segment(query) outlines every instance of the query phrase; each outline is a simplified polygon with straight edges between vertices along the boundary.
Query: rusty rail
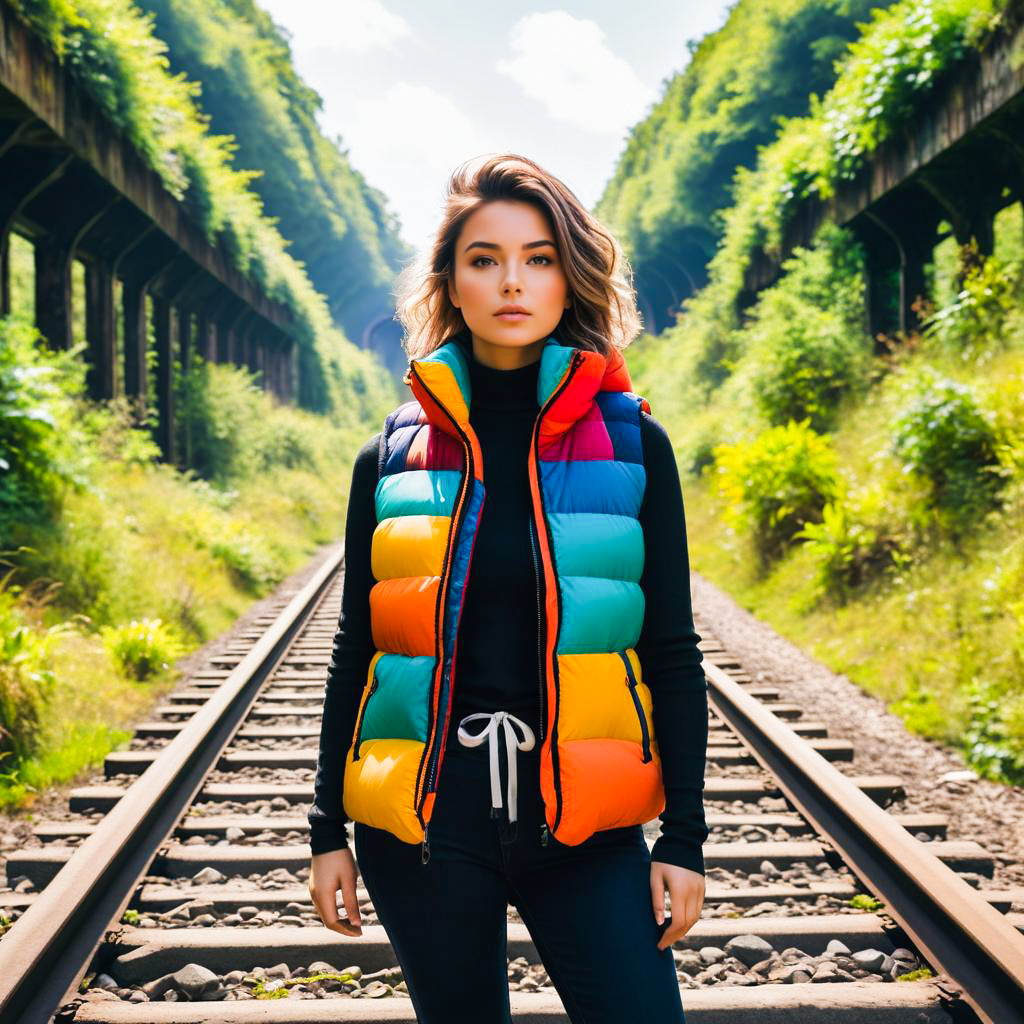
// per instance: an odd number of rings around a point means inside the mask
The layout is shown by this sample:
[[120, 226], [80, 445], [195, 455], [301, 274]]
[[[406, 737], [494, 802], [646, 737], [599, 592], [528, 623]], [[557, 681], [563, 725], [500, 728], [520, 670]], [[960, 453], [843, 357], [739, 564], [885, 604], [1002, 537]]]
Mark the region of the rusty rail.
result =
[[107, 929], [115, 926], [158, 850], [172, 832], [258, 695], [261, 685], [281, 661], [295, 637], [316, 608], [343, 562], [343, 547], [338, 545], [231, 673], [118, 802], [5, 936], [0, 946], [0, 1020], [5, 1024], [45, 1024], [77, 987]]
[[929, 959], [961, 988], [957, 995], [987, 1024], [1024, 1024], [1024, 937], [952, 869], [945, 865], [893, 818], [723, 670], [705, 660], [704, 669], [709, 685], [709, 701], [716, 713], [740, 735], [757, 761], [778, 780], [779, 787], [792, 804], [831, 844], [868, 890], [885, 903], [885, 909]]

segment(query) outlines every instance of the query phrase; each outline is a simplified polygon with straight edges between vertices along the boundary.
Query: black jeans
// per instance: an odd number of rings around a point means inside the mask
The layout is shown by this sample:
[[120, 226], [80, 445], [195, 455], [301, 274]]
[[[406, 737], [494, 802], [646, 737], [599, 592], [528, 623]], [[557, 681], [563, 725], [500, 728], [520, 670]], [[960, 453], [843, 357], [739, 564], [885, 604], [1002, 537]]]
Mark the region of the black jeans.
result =
[[500, 752], [502, 808], [493, 819], [487, 745], [469, 749], [456, 742], [452, 723], [429, 832], [430, 858], [422, 865], [420, 846], [401, 841], [385, 830], [354, 823], [356, 858], [366, 889], [397, 955], [420, 1024], [506, 1024], [511, 1021], [507, 972], [506, 917], [508, 903], [516, 907], [573, 1024], [683, 1024], [684, 1016], [671, 948], [658, 951], [657, 942], [670, 921], [659, 927], [653, 915], [650, 882], [650, 854], [640, 825], [599, 831], [574, 848], [549, 837], [546, 847], [541, 844], [542, 805], [539, 787], [539, 743], [531, 752], [518, 751], [518, 823], [511, 829], [508, 820], [506, 749], [502, 738]]

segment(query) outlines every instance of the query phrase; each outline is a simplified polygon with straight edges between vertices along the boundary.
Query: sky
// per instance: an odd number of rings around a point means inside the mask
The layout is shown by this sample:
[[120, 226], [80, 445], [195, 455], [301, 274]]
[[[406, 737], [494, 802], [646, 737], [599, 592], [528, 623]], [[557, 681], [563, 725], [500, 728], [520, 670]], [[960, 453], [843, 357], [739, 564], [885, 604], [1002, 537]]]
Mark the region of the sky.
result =
[[426, 247], [438, 223], [448, 177], [461, 162], [487, 153], [511, 151], [525, 155], [561, 179], [589, 210], [597, 203], [625, 146], [630, 127], [644, 118], [663, 91], [665, 82], [689, 62], [688, 40], [697, 40], [723, 25], [731, 5], [721, 0], [640, 0], [590, 0], [553, 5], [522, 0], [513, 8], [443, 0], [257, 0], [290, 36], [297, 72], [323, 99], [320, 128], [346, 151], [353, 166], [388, 197], [388, 208], [400, 218], [402, 238], [416, 249]]

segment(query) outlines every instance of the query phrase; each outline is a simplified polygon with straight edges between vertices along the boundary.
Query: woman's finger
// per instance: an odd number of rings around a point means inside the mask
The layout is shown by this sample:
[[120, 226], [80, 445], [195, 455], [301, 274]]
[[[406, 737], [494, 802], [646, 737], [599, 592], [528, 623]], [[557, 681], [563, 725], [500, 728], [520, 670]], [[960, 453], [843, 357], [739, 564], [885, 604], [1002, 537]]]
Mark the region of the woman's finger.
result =
[[664, 882], [659, 868], [652, 867], [650, 875], [650, 883], [652, 902], [652, 909], [656, 920], [659, 925], [663, 924], [665, 913], [664, 907], [665, 901], [664, 893], [665, 889]]

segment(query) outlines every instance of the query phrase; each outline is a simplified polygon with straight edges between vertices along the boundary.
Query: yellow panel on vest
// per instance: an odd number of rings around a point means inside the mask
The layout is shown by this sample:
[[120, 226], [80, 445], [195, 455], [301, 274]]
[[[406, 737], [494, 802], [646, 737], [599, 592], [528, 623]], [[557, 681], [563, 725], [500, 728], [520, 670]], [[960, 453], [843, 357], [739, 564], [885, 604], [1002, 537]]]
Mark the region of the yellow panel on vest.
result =
[[[624, 664], [617, 653], [571, 653], [559, 656], [559, 713], [558, 738], [560, 743], [575, 740], [603, 738], [629, 740], [642, 743], [642, 731], [635, 704], [631, 695]], [[637, 682], [636, 691], [642, 703], [653, 747], [652, 704], [650, 690], [644, 682]], [[631, 658], [635, 669], [638, 663]]]
[[424, 514], [411, 514], [384, 519], [378, 523], [373, 533], [371, 551], [371, 570], [375, 579], [379, 581], [404, 577], [423, 576], [440, 576], [451, 523], [451, 516], [435, 516]]
[[351, 820], [389, 831], [404, 842], [417, 843], [423, 841], [423, 831], [414, 809], [416, 779], [425, 744], [416, 740], [383, 738], [361, 741], [359, 760], [353, 761], [351, 747], [347, 756], [343, 784], [343, 804], [345, 812]]

